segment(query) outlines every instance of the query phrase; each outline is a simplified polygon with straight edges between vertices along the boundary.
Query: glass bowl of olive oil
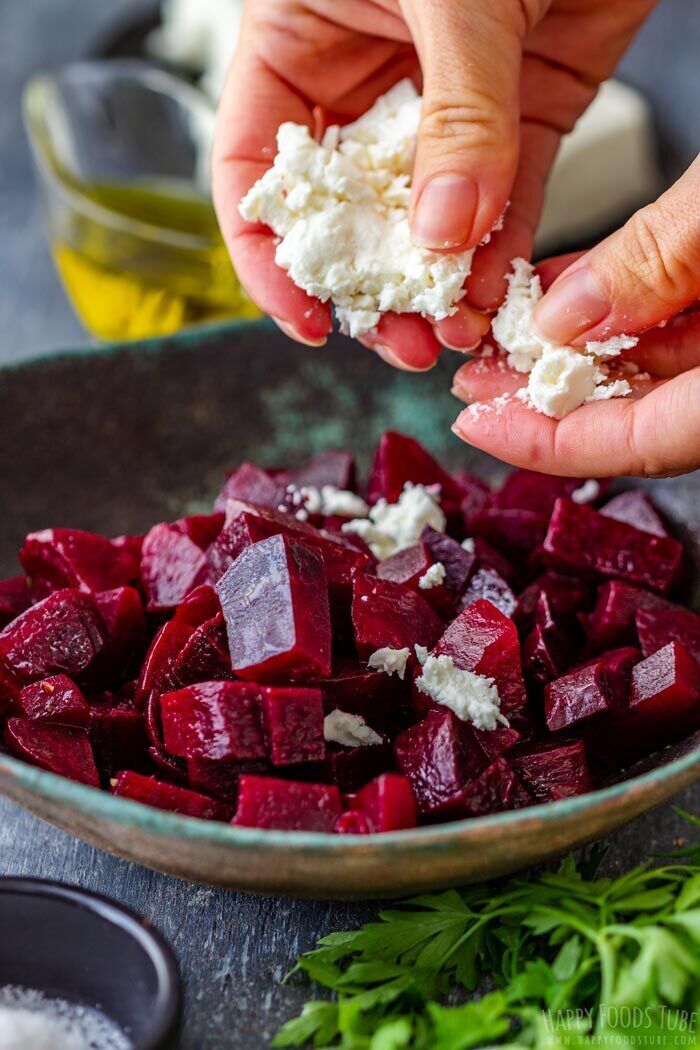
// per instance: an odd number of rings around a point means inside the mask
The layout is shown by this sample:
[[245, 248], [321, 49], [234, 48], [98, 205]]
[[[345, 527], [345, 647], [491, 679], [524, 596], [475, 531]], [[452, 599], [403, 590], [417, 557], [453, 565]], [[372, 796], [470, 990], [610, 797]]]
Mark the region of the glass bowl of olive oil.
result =
[[113, 341], [171, 334], [186, 326], [260, 315], [238, 282], [219, 231], [211, 199], [209, 165], [215, 111], [205, 95], [183, 81], [147, 63], [135, 60], [78, 62], [30, 80], [24, 92], [25, 121], [38, 173], [41, 196], [52, 254], [71, 303], [86, 329], [99, 340]]

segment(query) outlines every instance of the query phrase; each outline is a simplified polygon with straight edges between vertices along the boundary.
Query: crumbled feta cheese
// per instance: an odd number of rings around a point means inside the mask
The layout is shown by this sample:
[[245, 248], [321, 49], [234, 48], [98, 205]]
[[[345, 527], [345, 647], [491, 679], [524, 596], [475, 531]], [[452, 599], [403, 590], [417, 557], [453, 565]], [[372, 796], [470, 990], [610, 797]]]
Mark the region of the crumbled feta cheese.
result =
[[462, 541], [461, 546], [467, 553], [474, 554], [475, 552], [475, 541], [473, 537], [469, 537]]
[[600, 485], [598, 481], [594, 479], [587, 479], [580, 487], [574, 490], [571, 494], [572, 501], [579, 504], [584, 504], [589, 503], [597, 499], [600, 493]]
[[394, 649], [390, 647], [385, 647], [377, 650], [370, 655], [367, 666], [372, 669], [384, 672], [390, 675], [396, 674], [400, 679], [404, 679], [407, 663], [410, 656], [410, 652], [409, 648]]
[[417, 660], [422, 667], [427, 659], [429, 654], [429, 650], [425, 647], [415, 643], [414, 648]]
[[347, 747], [382, 744], [382, 737], [369, 726], [361, 716], [335, 709], [324, 718], [324, 738], [326, 742], [338, 744]]
[[508, 354], [508, 364], [518, 372], [529, 373], [527, 396], [530, 403], [539, 411], [558, 420], [585, 402], [629, 395], [631, 388], [625, 379], [609, 382], [605, 362], [617, 357], [621, 352], [636, 345], [637, 338], [623, 335], [604, 341], [590, 341], [582, 348], [554, 344], [539, 335], [532, 322], [534, 307], [543, 295], [540, 280], [532, 265], [524, 259], [517, 258], [512, 261], [512, 271], [508, 278], [508, 295], [492, 322], [492, 332], [499, 344]]
[[369, 111], [352, 124], [328, 128], [321, 143], [315, 142], [306, 126], [284, 122], [277, 133], [278, 152], [271, 167], [243, 198], [238, 210], [247, 221], [266, 223], [280, 238], [275, 255], [277, 264], [288, 272], [294, 283], [322, 301], [332, 300], [343, 331], [355, 337], [373, 329], [385, 312], [416, 313], [440, 319], [453, 314], [464, 293], [463, 283], [470, 272], [473, 250], [441, 254], [418, 248], [412, 243], [408, 221], [412, 169], [422, 100], [408, 78], [377, 99]]
[[[331, 485], [324, 485], [319, 489], [313, 486], [302, 486], [298, 488], [293, 485], [289, 485], [286, 490], [290, 495], [292, 505], [305, 512], [307, 519], [309, 514], [335, 515], [350, 517], [365, 515], [369, 512], [369, 507], [365, 500], [348, 490], [343, 490]], [[299, 511], [295, 516], [300, 517]], [[280, 509], [285, 509], [283, 505]]]
[[476, 728], [484, 730], [494, 730], [498, 724], [508, 725], [507, 721], [500, 712], [500, 698], [494, 680], [467, 670], [457, 668], [452, 657], [445, 655], [436, 656], [429, 655], [424, 662], [421, 675], [416, 681], [417, 687], [435, 701], [448, 707], [463, 721], [471, 721]]
[[445, 566], [440, 562], [436, 562], [428, 568], [424, 574], [419, 579], [419, 588], [425, 590], [438, 586], [444, 582], [446, 575]]
[[390, 504], [384, 499], [380, 499], [370, 510], [367, 518], [353, 520], [342, 525], [342, 531], [356, 533], [367, 542], [376, 558], [382, 560], [418, 541], [425, 526], [429, 525], [438, 532], [445, 532], [446, 518], [439, 505], [439, 485], [426, 486], [407, 482], [396, 504]]

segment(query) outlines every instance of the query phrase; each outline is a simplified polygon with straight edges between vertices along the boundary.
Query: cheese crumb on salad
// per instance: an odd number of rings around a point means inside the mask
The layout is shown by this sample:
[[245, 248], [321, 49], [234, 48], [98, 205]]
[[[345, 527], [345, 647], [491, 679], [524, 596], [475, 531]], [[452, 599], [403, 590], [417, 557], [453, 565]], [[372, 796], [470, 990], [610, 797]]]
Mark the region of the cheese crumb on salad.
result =
[[419, 588], [425, 590], [438, 586], [444, 582], [446, 575], [445, 566], [440, 562], [436, 562], [428, 568], [424, 574], [419, 579]]
[[391, 675], [396, 674], [400, 679], [404, 679], [407, 663], [410, 656], [410, 650], [407, 648], [396, 649], [389, 647], [383, 647], [371, 654], [368, 660], [367, 666], [371, 669], [381, 671]]
[[382, 737], [368, 725], [364, 718], [359, 715], [336, 709], [324, 717], [324, 738], [326, 742], [338, 744], [345, 747], [368, 746], [382, 743]]
[[500, 697], [494, 680], [467, 670], [456, 667], [452, 657], [444, 654], [438, 656], [428, 655], [422, 665], [422, 673], [415, 683], [419, 689], [438, 703], [448, 707], [463, 721], [470, 721], [476, 728], [484, 730], [495, 730], [499, 724], [507, 726], [508, 722], [500, 712]]
[[370, 510], [367, 518], [354, 519], [342, 525], [342, 531], [355, 533], [367, 542], [373, 554], [381, 561], [417, 542], [427, 524], [436, 531], [445, 532], [446, 519], [439, 503], [440, 485], [427, 485], [406, 483], [397, 503], [391, 504], [381, 498]]

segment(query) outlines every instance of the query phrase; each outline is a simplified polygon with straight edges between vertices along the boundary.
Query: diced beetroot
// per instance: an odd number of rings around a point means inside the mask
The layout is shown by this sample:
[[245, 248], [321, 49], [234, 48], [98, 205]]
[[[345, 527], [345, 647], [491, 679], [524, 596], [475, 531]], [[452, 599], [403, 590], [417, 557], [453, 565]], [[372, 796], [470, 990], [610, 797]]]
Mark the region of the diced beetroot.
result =
[[507, 618], [512, 618], [516, 608], [517, 600], [511, 588], [495, 569], [480, 566], [471, 576], [470, 580], [457, 601], [457, 609], [460, 613], [478, 601], [487, 600], [503, 613]]
[[98, 610], [93, 596], [69, 588], [54, 592], [42, 601], [29, 608], [0, 632], [0, 658], [19, 681], [25, 684], [60, 672], [74, 678], [87, 667], [103, 647], [107, 634], [107, 630]]
[[285, 687], [273, 686], [261, 689], [260, 702], [270, 762], [275, 766], [284, 766], [298, 763], [323, 760], [325, 754], [324, 719], [322, 695], [319, 689], [310, 687]]
[[210, 820], [225, 821], [230, 818], [230, 810], [226, 803], [189, 789], [129, 770], [119, 772], [113, 781], [111, 791], [116, 796], [130, 799], [160, 809], [192, 817]]
[[456, 599], [463, 591], [475, 567], [476, 558], [475, 554], [469, 553], [455, 540], [445, 533], [441, 533], [426, 525], [421, 536], [421, 541], [427, 548], [434, 562], [440, 562], [444, 567], [446, 572], [444, 586], [452, 598]]
[[557, 565], [612, 578], [621, 578], [666, 594], [677, 578], [681, 567], [683, 551], [680, 542], [672, 538], [651, 536], [625, 523], [606, 517], [588, 507], [565, 500], [558, 500], [554, 509], [543, 548]]
[[184, 760], [175, 757], [168, 754], [163, 748], [153, 745], [148, 748], [148, 755], [150, 760], [160, 775], [164, 776], [170, 781], [177, 784], [186, 785], [188, 777], [186, 767]]
[[28, 608], [30, 604], [31, 597], [26, 577], [22, 575], [0, 580], [0, 629], [4, 627]]
[[273, 478], [271, 474], [249, 462], [244, 462], [232, 473], [228, 476], [225, 483], [214, 504], [215, 510], [224, 512], [229, 499], [242, 500], [277, 509], [286, 503], [286, 484]]
[[337, 786], [284, 780], [271, 777], [245, 775], [240, 778], [237, 810], [232, 823], [241, 826], [270, 828], [292, 831], [310, 831], [331, 832], [342, 811], [342, 798]]
[[384, 498], [390, 503], [397, 503], [406, 482], [425, 485], [440, 484], [440, 504], [447, 515], [451, 512], [459, 514], [459, 509], [464, 496], [463, 489], [415, 439], [393, 431], [387, 431], [379, 441], [368, 485], [369, 501], [374, 504], [379, 498]]
[[397, 552], [380, 563], [377, 570], [377, 576], [381, 579], [390, 580], [414, 590], [418, 590], [419, 580], [432, 565], [434, 561], [426, 544], [418, 543]]
[[186, 760], [187, 781], [193, 789], [234, 804], [237, 799], [240, 776], [245, 773], [264, 774], [268, 769], [267, 763], [262, 760], [239, 761], [231, 759], [217, 759], [191, 758]]
[[619, 678], [621, 676], [627, 684], [631, 675], [632, 668], [643, 658], [639, 649], [629, 646], [623, 646], [598, 654], [582, 666], [601, 666]]
[[451, 710], [432, 711], [418, 724], [404, 731], [395, 741], [395, 755], [398, 768], [409, 780], [421, 815], [433, 819], [454, 819], [465, 815], [465, 786], [482, 772], [488, 762], [469, 727], [455, 716]]
[[435, 649], [435, 655], [448, 655], [453, 658], [456, 666], [495, 679], [501, 702], [501, 710], [506, 716], [524, 706], [527, 699], [522, 675], [520, 647], [516, 628], [513, 622], [509, 619], [489, 601], [479, 600], [466, 609], [446, 628]]
[[674, 606], [666, 609], [639, 608], [636, 614], [636, 626], [640, 645], [645, 656], [649, 656], [673, 641], [680, 643], [696, 660], [700, 661], [700, 615], [680, 606]]
[[139, 592], [131, 587], [122, 587], [113, 590], [95, 593], [95, 599], [98, 610], [107, 628], [108, 633], [103, 647], [83, 677], [83, 682], [89, 684], [112, 685], [119, 681], [132, 665], [137, 666], [144, 653], [146, 638], [146, 622]]
[[560, 676], [566, 667], [566, 650], [557, 632], [547, 631], [538, 625], [534, 627], [522, 644], [522, 659], [525, 676], [532, 683], [537, 686], [543, 686]]
[[649, 728], [653, 727], [657, 733], [657, 745], [679, 739], [700, 727], [700, 669], [697, 663], [679, 643], [674, 641], [636, 665], [632, 672], [631, 700], [630, 705], [633, 712], [642, 717]]
[[379, 744], [350, 747], [337, 747], [333, 744], [328, 748], [326, 757], [320, 767], [321, 779], [336, 784], [341, 791], [346, 793], [356, 791], [373, 778], [393, 768], [393, 750], [390, 744], [384, 742]]
[[284, 535], [277, 535], [246, 548], [217, 584], [227, 628], [233, 671], [241, 677], [266, 682], [286, 677], [292, 681], [329, 675], [331, 668], [331, 632], [328, 590], [323, 561], [317, 551]]
[[341, 814], [337, 821], [334, 828], [335, 834], [342, 834], [365, 835], [370, 833], [370, 828], [367, 819], [363, 813], [358, 810], [350, 809]]
[[162, 523], [153, 527], [144, 539], [141, 562], [141, 578], [146, 600], [146, 607], [149, 612], [168, 611], [174, 609], [194, 588], [207, 581], [207, 567], [205, 553], [193, 539], [173, 525]]
[[490, 544], [483, 537], [477, 536], [473, 538], [475, 555], [477, 560], [477, 567], [494, 569], [512, 588], [517, 585], [521, 576], [520, 570], [500, 551]]
[[[603, 583], [598, 590], [595, 606], [585, 621], [585, 628], [590, 651], [597, 651], [637, 641], [635, 617], [638, 610], [672, 609], [678, 608], [667, 600], [654, 593], [620, 580]], [[700, 641], [700, 629], [697, 635]]]
[[343, 490], [356, 491], [355, 463], [353, 455], [344, 451], [326, 450], [317, 454], [306, 464], [300, 468], [274, 472], [275, 481], [298, 488], [305, 486], [319, 489], [327, 485]]
[[627, 707], [629, 699], [629, 678], [632, 663], [624, 660], [615, 662], [603, 656], [584, 665], [550, 683], [545, 690], [544, 708], [547, 725], [551, 732], [556, 732], [587, 721], [594, 717], [621, 711]]
[[495, 543], [516, 558], [524, 552], [531, 550], [542, 543], [546, 534], [549, 519], [547, 515], [528, 510], [488, 507], [474, 515], [470, 523], [470, 529], [473, 535], [483, 537]]
[[[585, 483], [581, 479], [553, 476], [527, 470], [516, 470], [509, 475], [500, 491], [494, 497], [495, 505], [505, 509], [525, 509], [549, 517], [558, 498], [570, 499], [575, 491], [580, 490]], [[598, 480], [592, 498], [597, 499], [602, 495], [609, 482]]]
[[493, 495], [490, 487], [486, 482], [467, 471], [458, 471], [454, 476], [454, 480], [460, 487], [462, 491], [462, 498], [460, 504], [460, 510], [462, 517], [462, 531], [465, 535], [470, 534], [469, 525], [472, 516], [491, 503]]
[[217, 595], [213, 587], [208, 584], [202, 584], [191, 591], [177, 607], [174, 612], [173, 619], [196, 628], [207, 621], [213, 619], [222, 609]]
[[[473, 733], [482, 749], [489, 760], [495, 760], [523, 740], [523, 730], [518, 726], [512, 724], [508, 726], [500, 726], [494, 730], [482, 730], [474, 729]], [[517, 715], [515, 721], [519, 721]]]
[[391, 581], [369, 576], [361, 576], [356, 579], [353, 586], [352, 617], [358, 654], [365, 660], [379, 648], [388, 647], [398, 649], [408, 647], [412, 652], [416, 644], [432, 648], [442, 632], [443, 624], [439, 617], [422, 597], [409, 589]]
[[532, 804], [532, 799], [529, 792], [507, 759], [499, 756], [481, 774], [466, 785], [463, 792], [464, 816], [481, 816], [516, 808]]
[[159, 695], [176, 687], [173, 665], [176, 659], [194, 632], [194, 628], [188, 624], [174, 619], [165, 623], [156, 634], [146, 654], [137, 683], [135, 699], [137, 707], [144, 707], [152, 695]]
[[568, 576], [548, 572], [541, 575], [519, 594], [513, 618], [523, 634], [527, 635], [536, 624], [536, 612], [542, 594], [546, 595], [554, 617], [558, 624], [572, 621], [575, 613], [590, 607], [591, 597], [591, 588], [588, 583]]
[[311, 681], [309, 685], [316, 685], [323, 694], [324, 715], [336, 709], [361, 716], [372, 729], [382, 732], [400, 723], [404, 712], [408, 683], [395, 676], [367, 669], [365, 665], [346, 660], [338, 663], [328, 678]]
[[187, 536], [198, 546], [203, 550], [216, 540], [224, 524], [225, 516], [223, 512], [218, 511], [211, 514], [192, 515], [172, 522], [170, 527]]
[[176, 658], [173, 665], [174, 676], [178, 683], [185, 685], [201, 682], [229, 679], [233, 678], [228, 642], [223, 614], [219, 612], [216, 616], [197, 627]]
[[127, 552], [134, 560], [137, 566], [140, 566], [141, 553], [144, 537], [144, 535], [131, 535], [125, 534], [112, 538], [110, 542], [118, 550]]
[[5, 744], [12, 755], [45, 770], [94, 787], [99, 787], [99, 778], [89, 738], [85, 729], [20, 718], [9, 718], [5, 730]]
[[515, 756], [511, 755], [511, 761], [516, 771], [539, 804], [575, 796], [589, 792], [593, 787], [589, 771], [584, 743], [580, 739], [559, 743], [554, 742], [536, 745]]
[[112, 776], [120, 769], [128, 768], [140, 771], [147, 769], [147, 749], [148, 745], [143, 716], [132, 704], [125, 702], [113, 703], [109, 702], [93, 703], [90, 710], [89, 735], [100, 772], [108, 777]]
[[140, 566], [129, 549], [116, 547], [110, 540], [96, 534], [80, 530], [58, 528], [28, 534], [19, 556], [22, 566], [32, 582], [34, 596], [41, 597], [59, 589], [74, 588], [84, 592], [102, 591], [129, 584], [138, 578]]
[[266, 751], [259, 720], [258, 701], [259, 689], [252, 684], [245, 682], [205, 682], [161, 695], [160, 712], [164, 744], [167, 751], [182, 758], [229, 759], [240, 760], [265, 758]]
[[353, 810], [362, 814], [367, 822], [368, 828], [372, 833], [392, 831], [415, 827], [417, 823], [417, 813], [416, 802], [409, 781], [406, 777], [392, 773], [384, 773], [371, 781], [358, 791], [352, 801]]
[[628, 524], [642, 531], [661, 537], [667, 537], [669, 534], [660, 515], [649, 498], [643, 490], [631, 490], [622, 493], [608, 501], [601, 509], [600, 514]]
[[78, 686], [63, 674], [53, 676], [27, 686], [23, 688], [13, 706], [15, 714], [20, 717], [31, 720], [36, 720], [85, 728], [89, 723], [90, 709], [86, 700]]

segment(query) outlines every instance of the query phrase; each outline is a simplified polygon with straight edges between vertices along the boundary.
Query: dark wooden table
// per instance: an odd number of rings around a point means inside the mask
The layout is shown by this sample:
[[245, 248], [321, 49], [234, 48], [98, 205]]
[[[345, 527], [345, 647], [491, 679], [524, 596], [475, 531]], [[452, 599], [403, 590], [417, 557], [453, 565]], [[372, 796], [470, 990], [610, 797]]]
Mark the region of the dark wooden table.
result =
[[[0, 799], [0, 874], [47, 876], [106, 893], [147, 916], [168, 937], [179, 957], [186, 985], [185, 1026], [180, 1046], [189, 1050], [253, 1050], [265, 1046], [279, 1024], [297, 1010], [304, 997], [302, 991], [281, 987], [279, 981], [298, 952], [311, 946], [319, 935], [364, 921], [375, 913], [376, 905], [283, 901], [256, 898], [197, 886], [151, 872], [92, 849]], [[0, 359], [7, 361], [84, 342], [86, 337], [69, 311], [48, 256], [33, 195], [30, 159], [22, 133], [19, 105], [21, 85], [31, 73], [85, 54], [96, 34], [115, 13], [115, 0], [2, 0], [0, 7], [0, 100]], [[700, 139], [700, 4], [695, 0], [663, 0], [623, 66], [624, 77], [644, 88], [653, 101], [659, 122], [665, 169], [674, 178], [697, 152]], [[613, 838], [610, 864], [619, 869], [668, 848], [687, 831], [669, 806], [634, 823]], [[700, 812], [700, 785], [677, 801]]]

